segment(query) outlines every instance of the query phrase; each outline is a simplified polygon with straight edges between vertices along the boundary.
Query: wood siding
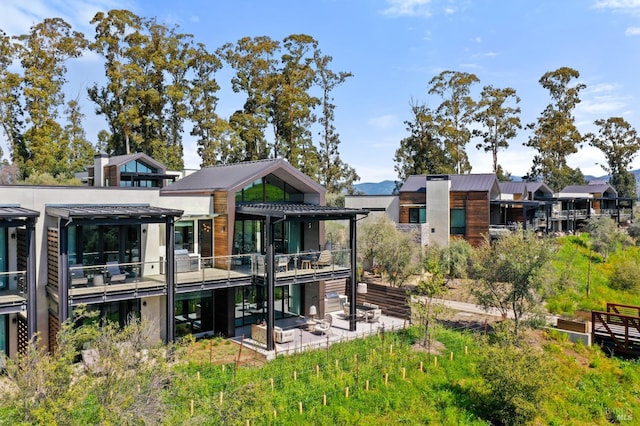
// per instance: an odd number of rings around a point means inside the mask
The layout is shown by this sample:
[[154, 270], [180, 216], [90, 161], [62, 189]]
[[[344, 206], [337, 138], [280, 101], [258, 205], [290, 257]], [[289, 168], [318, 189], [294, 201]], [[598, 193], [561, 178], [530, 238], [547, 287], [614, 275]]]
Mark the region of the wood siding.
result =
[[57, 335], [60, 330], [60, 322], [57, 316], [53, 312], [49, 311], [48, 330], [48, 343], [49, 351], [54, 353], [57, 348]]
[[422, 206], [426, 206], [426, 194], [423, 192], [404, 192], [399, 194], [399, 223], [409, 223], [409, 209], [414, 208], [418, 205]]
[[[227, 192], [225, 191], [214, 192], [214, 198], [213, 205], [214, 211], [218, 216], [214, 217], [213, 221], [214, 249], [214, 255], [215, 257], [232, 255], [229, 245], [229, 235], [230, 229], [228, 217], [227, 200]], [[216, 259], [215, 267], [226, 267], [226, 261]]]
[[404, 288], [391, 287], [372, 283], [367, 283], [367, 294], [357, 294], [356, 299], [357, 305], [366, 302], [378, 305], [382, 310], [383, 314], [388, 315], [407, 320], [411, 320], [411, 310], [409, 304], [409, 299], [408, 290]]
[[57, 290], [59, 282], [59, 257], [58, 255], [59, 247], [58, 230], [54, 228], [49, 228], [47, 234], [47, 270], [48, 280], [47, 284]]
[[490, 201], [488, 192], [450, 192], [450, 199], [451, 209], [458, 208], [464, 208], [466, 219], [465, 228], [466, 228], [464, 237], [472, 246], [478, 246], [484, 241], [485, 237], [489, 233], [490, 217]]

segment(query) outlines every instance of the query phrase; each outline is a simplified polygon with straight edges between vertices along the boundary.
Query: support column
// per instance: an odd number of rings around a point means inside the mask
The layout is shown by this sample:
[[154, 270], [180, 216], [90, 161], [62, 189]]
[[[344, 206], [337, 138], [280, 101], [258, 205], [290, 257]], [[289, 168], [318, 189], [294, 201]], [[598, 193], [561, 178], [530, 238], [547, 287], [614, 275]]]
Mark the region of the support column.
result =
[[60, 324], [70, 318], [69, 301], [69, 273], [68, 250], [68, 229], [66, 224], [62, 226], [62, 219], [58, 219], [59, 243], [59, 264], [60, 274], [59, 272], [60, 281], [58, 284], [58, 299], [59, 303], [58, 314]]
[[357, 269], [356, 234], [356, 220], [354, 216], [350, 220], [349, 232], [350, 236], [351, 262], [351, 274], [349, 290], [349, 298], [350, 302], [349, 309], [349, 331], [356, 331], [356, 303]]
[[175, 243], [175, 228], [173, 216], [166, 219], [166, 233], [165, 240], [166, 250], [165, 257], [166, 261], [165, 274], [167, 292], [166, 297], [166, 324], [165, 343], [169, 343], [175, 341], [175, 320], [174, 316], [175, 308], [175, 253], [174, 249]]
[[33, 221], [29, 220], [26, 225], [26, 235], [27, 269], [26, 273], [27, 287], [27, 339], [32, 340], [37, 331], [37, 294], [36, 279], [35, 226], [35, 218]]
[[266, 219], [267, 241], [265, 265], [267, 288], [267, 322], [266, 320], [267, 330], [266, 349], [270, 351], [274, 350], [275, 345], [273, 333], [275, 322], [275, 291], [274, 242], [274, 226], [269, 215]]

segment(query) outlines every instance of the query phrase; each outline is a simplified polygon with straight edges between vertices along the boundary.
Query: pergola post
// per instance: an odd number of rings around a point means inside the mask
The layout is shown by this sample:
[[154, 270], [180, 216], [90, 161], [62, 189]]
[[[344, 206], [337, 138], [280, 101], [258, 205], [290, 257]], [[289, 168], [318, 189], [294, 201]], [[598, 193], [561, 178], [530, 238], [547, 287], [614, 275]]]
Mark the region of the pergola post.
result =
[[275, 322], [275, 289], [274, 244], [274, 224], [271, 219], [271, 216], [267, 216], [266, 219], [267, 241], [265, 266], [266, 268], [267, 290], [267, 336], [266, 343], [268, 352], [269, 351], [273, 350], [275, 345], [274, 342], [273, 333]]
[[349, 331], [356, 331], [356, 303], [357, 269], [356, 237], [356, 220], [354, 215], [350, 220], [350, 225], [349, 229], [350, 237], [351, 261], [351, 274], [349, 290], [349, 298], [350, 302], [349, 309]]

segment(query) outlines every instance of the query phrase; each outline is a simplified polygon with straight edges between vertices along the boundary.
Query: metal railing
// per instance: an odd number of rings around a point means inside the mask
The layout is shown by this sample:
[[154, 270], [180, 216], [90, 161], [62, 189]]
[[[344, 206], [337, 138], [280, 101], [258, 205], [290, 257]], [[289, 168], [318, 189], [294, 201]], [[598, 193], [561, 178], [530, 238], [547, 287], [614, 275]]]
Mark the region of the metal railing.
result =
[[[4, 301], [11, 304], [24, 304], [28, 298], [26, 276], [26, 271], [12, 271], [8, 272], [0, 272], [0, 297], [5, 297], [8, 299]], [[26, 303], [24, 307], [26, 310]]]

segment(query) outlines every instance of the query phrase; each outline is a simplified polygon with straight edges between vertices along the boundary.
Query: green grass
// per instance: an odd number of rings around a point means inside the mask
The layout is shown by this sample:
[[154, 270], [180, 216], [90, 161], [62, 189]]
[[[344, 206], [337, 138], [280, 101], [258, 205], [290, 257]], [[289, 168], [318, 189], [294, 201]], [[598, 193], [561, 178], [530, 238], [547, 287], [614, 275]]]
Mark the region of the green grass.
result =
[[[482, 339], [466, 333], [442, 329], [434, 337], [444, 345], [437, 356], [415, 348], [413, 330], [407, 333], [387, 334], [383, 337], [372, 337], [335, 345], [326, 350], [279, 358], [261, 368], [242, 368], [235, 370], [232, 365], [221, 365], [193, 362], [179, 366], [179, 373], [184, 377], [167, 394], [167, 401], [171, 406], [169, 424], [315, 424], [319, 425], [396, 424], [459, 424], [472, 425], [489, 424], [477, 395], [486, 394], [486, 387], [477, 370], [486, 343]], [[640, 374], [637, 363], [605, 357], [599, 350], [548, 338], [543, 349], [552, 371], [546, 392], [547, 398], [540, 408], [536, 421], [542, 424], [608, 424], [611, 420], [640, 419]]]
[[[557, 239], [560, 245], [557, 258], [553, 263], [555, 269], [554, 284], [554, 290], [547, 300], [547, 308], [550, 312], [562, 315], [571, 316], [578, 310], [605, 310], [607, 302], [635, 305], [640, 307], [640, 294], [636, 292], [623, 291], [615, 290], [609, 287], [609, 279], [613, 265], [622, 257], [623, 251], [634, 256], [638, 256], [638, 247], [626, 247], [619, 252], [610, 254], [605, 262], [601, 257], [593, 256], [590, 268], [589, 259], [590, 252], [586, 247], [588, 240], [588, 236], [582, 235], [578, 237], [573, 236]], [[590, 290], [587, 295], [587, 286]]]

